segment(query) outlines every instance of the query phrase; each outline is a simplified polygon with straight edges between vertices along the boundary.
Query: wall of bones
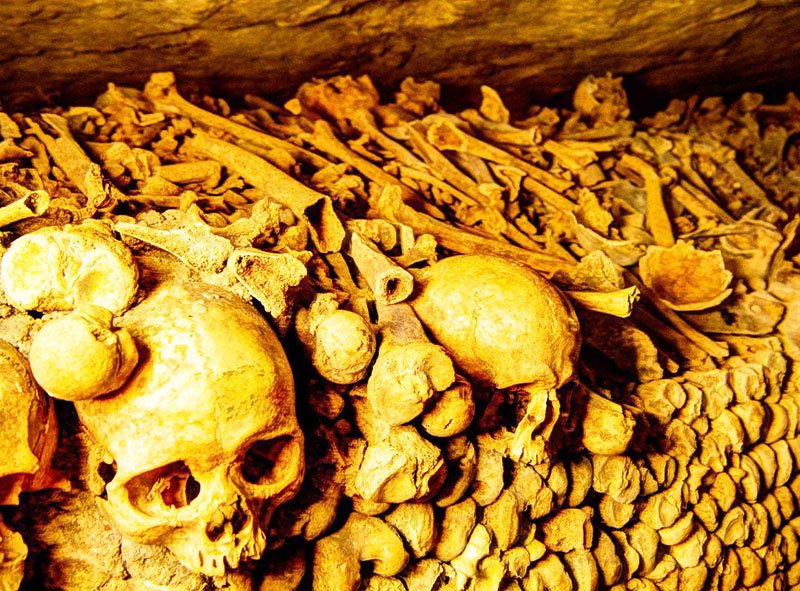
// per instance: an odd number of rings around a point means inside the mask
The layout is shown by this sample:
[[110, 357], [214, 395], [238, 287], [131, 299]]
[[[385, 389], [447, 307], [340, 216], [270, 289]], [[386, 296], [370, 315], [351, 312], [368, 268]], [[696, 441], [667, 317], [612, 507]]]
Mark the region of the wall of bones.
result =
[[538, 3], [415, 2], [231, 3], [101, 3], [6, 3], [0, 13], [0, 442], [0, 589], [417, 591], [782, 590], [800, 586], [800, 289], [800, 101], [794, 93], [800, 34], [788, 23], [799, 8], [790, 2], [620, 7], [602, 0], [590, 15], [574, 2]]

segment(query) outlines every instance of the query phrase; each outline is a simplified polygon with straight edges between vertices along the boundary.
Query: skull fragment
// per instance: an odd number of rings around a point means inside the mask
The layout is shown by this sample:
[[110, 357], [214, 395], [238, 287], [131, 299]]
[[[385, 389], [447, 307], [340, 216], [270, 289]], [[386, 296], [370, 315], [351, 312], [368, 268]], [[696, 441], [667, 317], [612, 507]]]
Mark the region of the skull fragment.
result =
[[153, 292], [147, 299], [124, 316], [121, 323], [133, 335], [140, 353], [140, 364], [123, 387], [107, 396], [76, 403], [81, 421], [114, 461], [100, 468], [107, 483], [100, 505], [122, 533], [140, 542], [165, 545], [192, 571], [214, 576], [238, 567], [241, 561], [259, 559], [266, 546], [266, 531], [275, 508], [296, 494], [304, 472], [303, 437], [295, 415], [294, 385], [291, 369], [281, 345], [265, 320], [248, 303], [222, 290], [198, 283], [170, 283]]
[[58, 433], [55, 412], [52, 402], [38, 387], [31, 376], [27, 362], [21, 353], [4, 340], [0, 340], [0, 443], [0, 505], [18, 505], [20, 493], [39, 490], [56, 483], [50, 469], [50, 463], [57, 447]]

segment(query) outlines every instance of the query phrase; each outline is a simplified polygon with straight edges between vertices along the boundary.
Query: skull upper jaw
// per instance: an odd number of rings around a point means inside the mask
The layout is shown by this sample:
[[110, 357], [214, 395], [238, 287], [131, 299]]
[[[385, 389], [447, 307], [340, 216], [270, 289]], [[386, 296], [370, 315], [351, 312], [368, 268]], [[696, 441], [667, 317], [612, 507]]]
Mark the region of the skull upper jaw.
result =
[[[181, 563], [192, 571], [215, 577], [240, 566], [240, 562], [260, 559], [266, 547], [269, 524], [276, 508], [296, 495], [304, 475], [303, 436], [299, 429], [267, 439], [257, 439], [241, 447], [234, 458], [224, 458], [211, 469], [186, 463], [181, 460], [132, 476], [119, 473], [107, 484], [98, 502], [106, 515], [123, 535], [142, 543], [163, 545], [172, 551]], [[265, 455], [273, 457], [278, 468], [268, 466]], [[260, 434], [269, 437], [275, 434]]]

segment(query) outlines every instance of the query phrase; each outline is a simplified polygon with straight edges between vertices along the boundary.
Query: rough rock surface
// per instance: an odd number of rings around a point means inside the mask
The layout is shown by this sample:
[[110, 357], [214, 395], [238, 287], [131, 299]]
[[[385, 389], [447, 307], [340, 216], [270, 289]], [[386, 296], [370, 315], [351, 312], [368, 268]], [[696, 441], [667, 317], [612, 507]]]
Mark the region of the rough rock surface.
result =
[[596, 2], [529, 0], [298, 0], [292, 3], [276, 0], [199, 0], [191, 2], [103, 2], [99, 0], [7, 0], [0, 5], [0, 95], [41, 99], [41, 93], [60, 93], [64, 99], [87, 98], [103, 90], [107, 81], [140, 86], [152, 71], [171, 69], [185, 82], [197, 81], [223, 95], [288, 92], [310, 77], [364, 72], [390, 87], [409, 75], [436, 80], [453, 88], [476, 89], [481, 82], [524, 104], [565, 93], [585, 75], [611, 71], [626, 78], [630, 87], [671, 95], [765, 88], [789, 89], [798, 79], [797, 63], [800, 58], [800, 5], [790, 0], [692, 0], [678, 3], [602, 0]]

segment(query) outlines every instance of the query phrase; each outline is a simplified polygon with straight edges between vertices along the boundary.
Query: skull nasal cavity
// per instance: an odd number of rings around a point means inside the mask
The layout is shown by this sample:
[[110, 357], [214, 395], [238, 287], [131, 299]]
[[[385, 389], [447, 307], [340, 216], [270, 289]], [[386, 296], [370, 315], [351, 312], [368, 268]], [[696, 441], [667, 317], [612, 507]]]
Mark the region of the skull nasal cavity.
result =
[[131, 503], [139, 510], [149, 515], [161, 514], [164, 508], [179, 509], [187, 506], [198, 497], [201, 491], [201, 487], [189, 468], [184, 462], [178, 461], [134, 477], [125, 484]]
[[116, 474], [117, 470], [116, 462], [108, 463], [104, 462], [100, 462], [97, 470], [98, 474], [106, 484], [112, 481]]
[[244, 528], [248, 521], [248, 515], [242, 507], [240, 498], [234, 504], [220, 506], [209, 521], [206, 528], [206, 534], [210, 541], [215, 542], [225, 533], [226, 525], [229, 525], [230, 533], [237, 534]]
[[200, 485], [191, 473], [187, 466], [179, 461], [157, 484], [157, 489], [160, 490], [161, 497], [165, 505], [177, 508], [185, 507], [193, 501], [200, 493]]

